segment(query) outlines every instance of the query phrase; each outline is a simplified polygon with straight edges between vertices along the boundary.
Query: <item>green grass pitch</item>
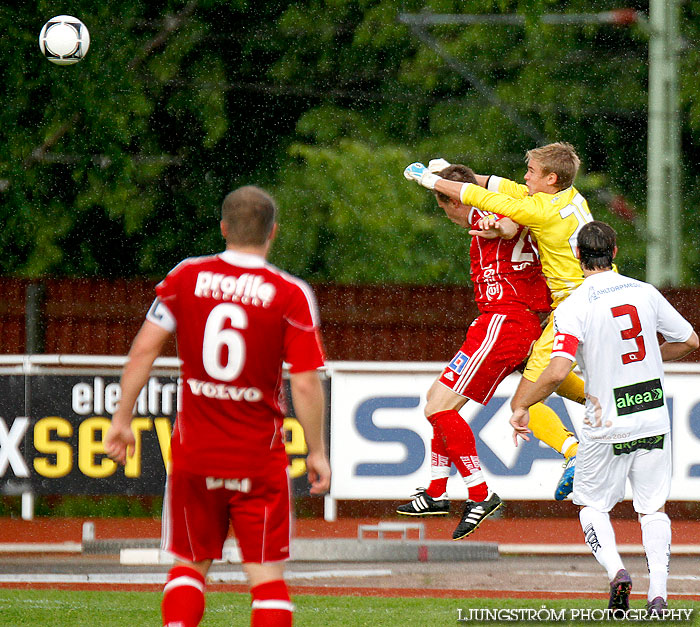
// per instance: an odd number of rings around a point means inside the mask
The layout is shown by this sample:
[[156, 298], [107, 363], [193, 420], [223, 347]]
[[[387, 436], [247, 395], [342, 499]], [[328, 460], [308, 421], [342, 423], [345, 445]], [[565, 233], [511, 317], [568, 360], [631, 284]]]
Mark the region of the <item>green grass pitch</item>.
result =
[[[572, 608], [605, 608], [605, 600], [544, 601], [539, 599], [460, 599], [400, 598], [319, 596], [296, 594], [294, 598], [295, 607], [295, 626], [300, 627], [391, 627], [399, 625], [489, 625], [538, 624], [537, 621], [522, 622], [478, 621], [459, 621], [459, 609], [465, 614], [471, 608], [488, 609], [529, 608], [540, 611], [543, 607], [560, 612], [563, 608], [568, 618]], [[101, 627], [122, 627], [126, 625], [160, 626], [160, 592], [80, 591], [50, 590], [6, 590], [0, 590], [0, 626]], [[215, 592], [207, 594], [207, 607], [201, 627], [226, 627], [249, 624], [249, 594]], [[681, 601], [673, 600], [670, 608], [693, 609], [691, 620], [669, 621], [662, 624], [682, 626], [700, 625], [700, 602]], [[539, 624], [558, 625], [590, 625], [611, 624], [642, 625], [659, 624], [660, 621], [593, 621], [575, 622], [568, 619], [544, 621]], [[638, 599], [633, 599], [632, 606], [640, 609], [644, 603]]]

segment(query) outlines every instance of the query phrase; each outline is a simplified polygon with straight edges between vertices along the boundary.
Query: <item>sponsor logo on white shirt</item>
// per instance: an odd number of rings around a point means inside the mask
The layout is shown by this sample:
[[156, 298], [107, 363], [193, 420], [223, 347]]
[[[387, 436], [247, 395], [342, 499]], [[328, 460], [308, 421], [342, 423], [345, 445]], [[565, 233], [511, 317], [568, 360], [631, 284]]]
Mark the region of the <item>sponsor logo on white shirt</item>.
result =
[[593, 286], [590, 287], [588, 293], [588, 298], [589, 302], [593, 302], [599, 298], [603, 295], [614, 293], [618, 291], [630, 288], [639, 287], [636, 283], [623, 283], [621, 284], [598, 289]]

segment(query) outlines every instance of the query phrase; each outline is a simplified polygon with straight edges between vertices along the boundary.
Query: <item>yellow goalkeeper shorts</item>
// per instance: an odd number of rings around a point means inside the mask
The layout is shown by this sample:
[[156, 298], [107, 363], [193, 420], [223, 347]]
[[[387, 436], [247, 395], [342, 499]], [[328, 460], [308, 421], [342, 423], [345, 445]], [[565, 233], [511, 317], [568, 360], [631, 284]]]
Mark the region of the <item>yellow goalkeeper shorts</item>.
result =
[[534, 344], [523, 373], [523, 377], [529, 381], [535, 382], [550, 362], [554, 336], [554, 331], [553, 314], [550, 314], [547, 323], [540, 336]]

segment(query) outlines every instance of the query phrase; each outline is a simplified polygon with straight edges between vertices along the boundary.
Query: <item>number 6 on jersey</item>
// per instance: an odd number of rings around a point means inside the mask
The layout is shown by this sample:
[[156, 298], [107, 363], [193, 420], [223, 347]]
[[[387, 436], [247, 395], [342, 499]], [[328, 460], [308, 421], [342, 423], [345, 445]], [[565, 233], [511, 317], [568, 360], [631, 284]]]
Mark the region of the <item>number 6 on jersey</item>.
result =
[[[202, 345], [202, 357], [203, 365], [207, 373], [214, 379], [225, 381], [231, 381], [237, 378], [243, 370], [246, 354], [245, 342], [242, 336], [236, 329], [245, 329], [249, 326], [246, 313], [241, 306], [224, 302], [214, 307], [207, 318]], [[222, 359], [224, 348], [228, 349], [225, 364]], [[224, 328], [227, 321], [231, 323], [232, 328]]]

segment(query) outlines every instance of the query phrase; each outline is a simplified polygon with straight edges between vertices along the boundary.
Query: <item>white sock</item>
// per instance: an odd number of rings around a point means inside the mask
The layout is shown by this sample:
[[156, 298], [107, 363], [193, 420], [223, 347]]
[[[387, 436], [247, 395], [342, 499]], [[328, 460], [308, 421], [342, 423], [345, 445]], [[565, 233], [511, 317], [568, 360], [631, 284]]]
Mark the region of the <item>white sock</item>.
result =
[[431, 455], [431, 480], [449, 478], [451, 468], [448, 457], [437, 454], [433, 452]]
[[565, 455], [566, 451], [574, 444], [578, 442], [577, 438], [573, 436], [569, 436], [564, 442], [561, 447], [559, 452], [563, 455]]
[[667, 598], [667, 581], [669, 568], [671, 537], [671, 521], [665, 513], [658, 512], [641, 516], [640, 521], [642, 532], [642, 540], [646, 555], [649, 574], [649, 583], [648, 600], [652, 600], [657, 597]]
[[608, 513], [601, 512], [591, 507], [584, 507], [579, 514], [580, 522], [585, 536], [585, 540], [596, 559], [606, 571], [610, 581], [614, 578], [618, 571], [624, 567], [620, 556], [617, 550], [614, 531]]
[[485, 479], [482, 471], [478, 470], [463, 478], [464, 483], [467, 488], [474, 487], [482, 483], [484, 483]]

